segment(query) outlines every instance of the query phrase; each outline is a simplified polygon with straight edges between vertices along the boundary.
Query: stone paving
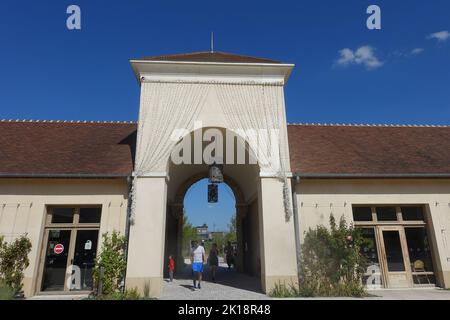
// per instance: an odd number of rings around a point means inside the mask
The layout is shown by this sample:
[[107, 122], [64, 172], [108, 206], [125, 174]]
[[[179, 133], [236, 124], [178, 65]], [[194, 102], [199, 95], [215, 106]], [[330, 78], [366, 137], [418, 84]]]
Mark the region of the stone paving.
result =
[[[202, 289], [194, 291], [189, 264], [184, 271], [171, 283], [165, 279], [162, 295], [160, 299], [167, 300], [221, 300], [244, 299], [255, 300], [272, 299], [261, 292], [260, 282], [258, 278], [248, 276], [226, 268], [225, 264], [222, 263], [217, 273], [217, 283], [210, 282], [210, 274], [206, 271], [205, 275], [206, 281], [202, 281]], [[450, 300], [450, 290], [445, 290], [437, 288], [415, 288], [413, 289], [384, 289], [367, 291], [371, 296], [363, 299], [359, 298], [294, 298], [298, 300], [399, 300]]]
[[[239, 273], [232, 269], [228, 269], [225, 264], [221, 262], [216, 277], [217, 282], [213, 283], [210, 279], [210, 275], [206, 265], [204, 277], [206, 281], [202, 281], [202, 289], [193, 290], [193, 286], [190, 265], [187, 265], [181, 274], [177, 275], [172, 284], [165, 278], [161, 300], [235, 300], [262, 300], [271, 298], [265, 295], [261, 290], [260, 282], [258, 278]], [[372, 290], [368, 292], [371, 296], [363, 299], [364, 300], [450, 300], [450, 290], [445, 290], [437, 288], [415, 288], [413, 289], [390, 289]], [[32, 300], [79, 300], [87, 297], [87, 295], [39, 295], [29, 298]], [[294, 298], [300, 300], [362, 300], [356, 298]]]
[[202, 288], [194, 290], [192, 278], [189, 264], [183, 272], [176, 277], [173, 282], [169, 282], [165, 278], [163, 293], [160, 299], [167, 300], [217, 300], [246, 299], [253, 300], [270, 299], [261, 290], [260, 282], [258, 278], [239, 273], [232, 269], [228, 269], [225, 264], [221, 263], [216, 275], [216, 284], [210, 280], [210, 275], [208, 271], [208, 267], [204, 266], [206, 271], [204, 275], [206, 281], [202, 281]]

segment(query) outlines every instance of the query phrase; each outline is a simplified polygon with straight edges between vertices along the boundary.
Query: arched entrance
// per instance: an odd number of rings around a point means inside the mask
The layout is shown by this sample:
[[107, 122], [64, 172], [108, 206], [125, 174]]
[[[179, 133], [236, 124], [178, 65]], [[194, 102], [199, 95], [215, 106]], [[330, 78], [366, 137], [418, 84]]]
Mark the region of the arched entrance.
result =
[[[259, 221], [256, 198], [252, 199], [252, 203], [247, 203], [245, 199], [244, 194], [236, 181], [228, 175], [224, 173], [224, 181], [231, 189], [235, 198], [236, 214], [236, 226], [237, 246], [236, 267], [237, 271], [256, 276], [260, 276], [260, 266]], [[182, 238], [183, 216], [185, 212], [183, 204], [187, 191], [197, 182], [207, 177], [207, 172], [196, 174], [184, 181], [179, 187], [175, 197], [175, 202], [168, 204], [168, 212], [166, 224], [165, 256], [167, 260], [169, 254], [176, 252], [177, 260], [177, 272], [182, 270], [184, 257], [182, 255]]]
[[[232, 191], [235, 199], [237, 243], [236, 267], [239, 272], [243, 272], [257, 276], [260, 272], [261, 249], [259, 241], [258, 186], [259, 168], [258, 164], [239, 164], [235, 162], [223, 164], [223, 171], [224, 183], [228, 185]], [[209, 165], [205, 163], [199, 164], [175, 164], [169, 161], [168, 168], [170, 179], [167, 184], [168, 194], [165, 240], [165, 258], [171, 253], [176, 252], [178, 261], [183, 261], [181, 250], [182, 229], [184, 208], [183, 204], [187, 192], [191, 186], [203, 179], [208, 178]], [[226, 128], [202, 128], [190, 133], [191, 138], [195, 137], [196, 133], [201, 133], [201, 137], [210, 129], [218, 130], [225, 135]], [[250, 149], [244, 147], [245, 158], [251, 158]], [[209, 144], [205, 141], [202, 145], [202, 153]], [[223, 157], [227, 157], [227, 151], [224, 150]], [[240, 146], [236, 145], [234, 151]], [[183, 265], [178, 263], [179, 268]]]
[[[169, 63], [154, 60], [133, 60], [132, 64], [141, 87], [139, 123], [137, 137], [136, 156], [132, 195], [132, 216], [130, 230], [126, 284], [127, 288], [136, 288], [141, 292], [150, 287], [150, 295], [159, 296], [162, 289], [166, 247], [177, 248], [183, 205], [182, 198], [190, 185], [207, 174], [209, 164], [204, 162], [177, 163], [169, 160], [179, 138], [194, 135], [206, 128], [236, 132], [243, 130], [244, 143], [253, 146], [250, 134], [256, 131], [265, 133], [268, 139], [255, 149], [260, 156], [256, 165], [249, 161], [229, 163], [224, 154], [224, 175], [236, 194], [238, 219], [240, 234], [240, 270], [253, 270], [256, 275], [260, 273], [262, 291], [268, 292], [280, 281], [295, 281], [297, 274], [294, 225], [289, 213], [291, 208], [289, 175], [290, 169], [286, 119], [284, 105], [283, 87], [294, 65], [252, 61], [248, 63], [173, 61]], [[204, 144], [200, 143], [200, 152], [184, 153], [179, 158], [191, 158], [206, 151], [211, 141], [211, 134]], [[254, 256], [241, 254], [250, 246], [259, 246]], [[195, 138], [186, 144], [196, 150]], [[250, 159], [247, 152], [246, 159]]]

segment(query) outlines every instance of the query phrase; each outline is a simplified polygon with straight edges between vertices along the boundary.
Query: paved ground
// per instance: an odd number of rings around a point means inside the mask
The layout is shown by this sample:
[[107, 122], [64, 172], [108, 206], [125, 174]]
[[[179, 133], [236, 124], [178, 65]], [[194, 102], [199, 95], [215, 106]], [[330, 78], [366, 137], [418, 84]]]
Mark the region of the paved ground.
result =
[[[194, 291], [190, 269], [188, 265], [183, 273], [174, 279], [172, 283], [165, 281], [161, 299], [166, 300], [219, 300], [242, 299], [257, 300], [272, 299], [261, 292], [259, 279], [235, 272], [237, 271], [227, 269], [222, 262], [217, 274], [217, 283], [210, 282], [210, 275], [206, 271], [206, 281], [202, 282], [202, 289]], [[363, 300], [450, 300], [450, 290], [444, 290], [436, 288], [417, 288], [407, 290], [391, 289], [373, 290], [368, 292], [371, 296]], [[339, 300], [351, 300], [356, 298], [299, 298], [297, 299]]]
[[445, 290], [437, 288], [415, 288], [407, 290], [392, 289], [388, 289], [369, 291], [369, 294], [376, 296], [368, 299], [394, 300], [450, 300], [450, 290]]
[[178, 274], [172, 283], [165, 281], [161, 299], [166, 300], [179, 300], [183, 299], [194, 300], [219, 300], [242, 299], [256, 300], [269, 298], [261, 291], [259, 279], [248, 276], [237, 272], [233, 270], [228, 270], [225, 264], [221, 263], [216, 275], [216, 283], [210, 282], [210, 275], [207, 270], [205, 274], [206, 281], [202, 281], [202, 288], [194, 291], [191, 273], [190, 266], [186, 267], [182, 274]]
[[[216, 277], [217, 283], [210, 282], [210, 275], [207, 267], [205, 275], [206, 281], [202, 281], [202, 289], [193, 291], [193, 286], [190, 265], [188, 265], [182, 273], [177, 276], [172, 283], [165, 281], [162, 295], [159, 299], [168, 300], [218, 300], [245, 299], [254, 300], [271, 299], [262, 292], [259, 279], [242, 274], [232, 270], [228, 270], [225, 264], [221, 263]], [[363, 300], [450, 300], [450, 290], [444, 290], [436, 288], [416, 288], [407, 290], [391, 289], [386, 289], [369, 291], [370, 297]], [[30, 298], [32, 300], [78, 300], [86, 297], [86, 295], [41, 295]], [[299, 298], [302, 299], [336, 300], [346, 299], [347, 300], [355, 298]]]
[[85, 299], [89, 296], [87, 294], [84, 294], [80, 295], [37, 295], [26, 299], [29, 300], [80, 300]]

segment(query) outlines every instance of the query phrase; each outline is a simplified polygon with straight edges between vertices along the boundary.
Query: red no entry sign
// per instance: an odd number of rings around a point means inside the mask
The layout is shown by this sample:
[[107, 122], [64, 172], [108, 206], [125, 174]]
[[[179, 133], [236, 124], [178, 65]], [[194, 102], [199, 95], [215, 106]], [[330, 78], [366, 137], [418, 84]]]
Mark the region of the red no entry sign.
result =
[[57, 244], [56, 246], [55, 244], [54, 250], [53, 248], [55, 254], [61, 254], [64, 250], [64, 246], [61, 244]]

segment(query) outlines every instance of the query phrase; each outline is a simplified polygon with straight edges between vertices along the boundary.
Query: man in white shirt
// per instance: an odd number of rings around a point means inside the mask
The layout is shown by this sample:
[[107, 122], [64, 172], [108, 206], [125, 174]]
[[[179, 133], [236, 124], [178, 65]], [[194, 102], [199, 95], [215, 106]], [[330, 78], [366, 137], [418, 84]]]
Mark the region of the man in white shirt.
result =
[[[193, 241], [193, 248], [191, 252], [191, 258], [192, 268], [194, 275], [193, 283], [194, 289], [195, 291], [195, 288], [201, 289], [201, 284], [203, 268], [204, 263], [206, 263], [206, 259], [205, 250], [203, 246], [199, 245], [197, 241]], [[197, 279], [198, 281], [198, 288], [196, 285]]]

